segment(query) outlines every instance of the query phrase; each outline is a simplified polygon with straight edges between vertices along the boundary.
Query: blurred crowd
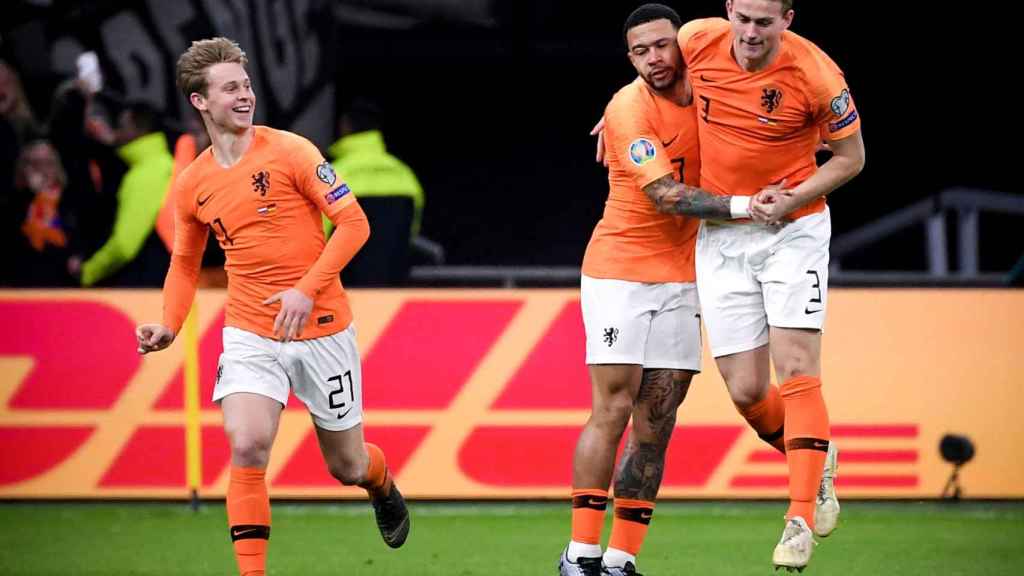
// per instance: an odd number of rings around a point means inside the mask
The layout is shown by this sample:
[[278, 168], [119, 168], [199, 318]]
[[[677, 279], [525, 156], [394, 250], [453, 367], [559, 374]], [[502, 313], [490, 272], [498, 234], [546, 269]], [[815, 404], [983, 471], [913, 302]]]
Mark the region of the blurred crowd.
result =
[[[96, 55], [87, 51], [77, 59], [77, 75], [57, 85], [44, 118], [35, 111], [14, 67], [0, 59], [0, 210], [4, 249], [0, 254], [0, 287], [161, 287], [173, 247], [173, 202], [166, 201], [175, 175], [210, 144], [197, 115], [190, 115], [183, 125], [166, 121], [161, 112], [144, 102], [128, 100], [103, 90], [103, 78]], [[418, 233], [423, 206], [423, 191], [411, 169], [386, 151], [378, 123], [379, 111], [372, 103], [356, 103], [339, 117], [339, 139], [325, 152], [357, 193], [375, 229], [370, 241], [342, 275], [347, 285], [400, 286], [408, 277], [410, 244]], [[223, 254], [210, 235], [201, 283], [205, 286], [224, 286]]]
[[5, 247], [0, 266], [0, 285], [21, 287], [118, 286], [161, 286], [170, 254], [155, 228], [170, 184], [174, 162], [168, 144], [168, 135], [177, 139], [183, 131], [165, 132], [160, 112], [145, 103], [126, 100], [102, 93], [102, 77], [95, 54], [85, 53], [78, 59], [78, 75], [60, 84], [54, 92], [45, 118], [36, 113], [14, 68], [0, 59], [0, 210], [5, 221], [0, 225]]

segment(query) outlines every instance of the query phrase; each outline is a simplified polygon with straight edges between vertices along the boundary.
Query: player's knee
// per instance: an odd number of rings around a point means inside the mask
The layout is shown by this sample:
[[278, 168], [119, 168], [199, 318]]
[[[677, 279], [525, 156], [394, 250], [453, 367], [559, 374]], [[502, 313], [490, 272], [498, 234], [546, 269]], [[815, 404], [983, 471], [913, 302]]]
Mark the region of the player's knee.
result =
[[621, 434], [625, 428], [632, 414], [633, 406], [633, 399], [627, 394], [617, 394], [609, 397], [595, 408], [592, 419], [602, 430], [612, 434]]
[[267, 466], [272, 440], [268, 437], [238, 432], [231, 436], [232, 461], [240, 466], [247, 467], [263, 468]]
[[357, 485], [365, 481], [369, 463], [369, 458], [365, 451], [354, 449], [342, 449], [325, 453], [325, 460], [329, 473], [337, 480], [345, 485]]
[[818, 361], [809, 354], [798, 351], [787, 355], [781, 362], [777, 362], [777, 375], [781, 383], [800, 376], [816, 376], [819, 372]]
[[731, 379], [728, 383], [728, 388], [731, 399], [737, 408], [744, 409], [754, 405], [761, 401], [766, 395], [768, 383], [759, 381], [759, 379], [747, 376], [742, 376]]
[[670, 411], [664, 414], [648, 412], [639, 413], [634, 421], [631, 436], [637, 443], [657, 446], [664, 450], [675, 427], [676, 419], [676, 411]]
[[361, 483], [365, 480], [367, 469], [366, 464], [348, 460], [340, 461], [328, 462], [328, 470], [333, 477], [344, 485], [357, 485]]

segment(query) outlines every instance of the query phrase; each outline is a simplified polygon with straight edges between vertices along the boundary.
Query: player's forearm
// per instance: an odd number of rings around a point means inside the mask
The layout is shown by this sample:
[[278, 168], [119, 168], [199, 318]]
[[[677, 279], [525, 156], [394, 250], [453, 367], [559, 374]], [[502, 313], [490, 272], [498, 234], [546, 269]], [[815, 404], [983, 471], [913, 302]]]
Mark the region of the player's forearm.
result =
[[170, 267], [164, 283], [163, 292], [164, 307], [163, 314], [163, 324], [175, 334], [179, 332], [191, 307], [197, 288], [202, 258], [202, 252], [187, 256], [176, 254], [172, 255]]
[[320, 291], [337, 277], [340, 272], [361, 248], [369, 238], [370, 230], [368, 221], [364, 213], [357, 203], [352, 203], [341, 212], [333, 222], [336, 228], [320, 256], [304, 277], [297, 283], [296, 288], [314, 300]]
[[714, 195], [702, 189], [678, 183], [671, 175], [666, 175], [646, 186], [642, 189], [655, 204], [661, 212], [688, 216], [705, 219], [729, 219], [735, 217], [731, 208], [731, 196]]
[[865, 162], [865, 150], [862, 136], [859, 130], [853, 134], [844, 138], [829, 142], [833, 153], [832, 157], [820, 167], [812, 176], [792, 190], [792, 194], [801, 206], [830, 193], [852, 179], [863, 169]]
[[863, 157], [858, 158], [848, 156], [835, 155], [826, 162], [809, 178], [792, 190], [793, 198], [798, 203], [797, 207], [801, 207], [819, 198], [829, 194], [854, 178], [862, 169], [864, 165]]
[[[200, 223], [184, 204], [179, 202], [175, 214], [174, 240], [170, 266], [164, 285], [163, 293], [164, 299], [164, 325], [177, 335], [189, 311], [196, 292], [203, 255], [208, 236], [208, 228]], [[184, 197], [180, 193], [176, 199], [180, 199]]]

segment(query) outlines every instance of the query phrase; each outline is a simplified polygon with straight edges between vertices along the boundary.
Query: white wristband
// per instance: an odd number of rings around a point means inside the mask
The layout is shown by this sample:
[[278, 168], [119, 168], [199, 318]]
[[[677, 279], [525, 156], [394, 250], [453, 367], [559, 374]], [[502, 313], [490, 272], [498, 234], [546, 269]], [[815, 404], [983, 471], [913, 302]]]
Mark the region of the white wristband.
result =
[[750, 218], [749, 208], [751, 197], [749, 196], [730, 196], [730, 211], [732, 219], [746, 218]]

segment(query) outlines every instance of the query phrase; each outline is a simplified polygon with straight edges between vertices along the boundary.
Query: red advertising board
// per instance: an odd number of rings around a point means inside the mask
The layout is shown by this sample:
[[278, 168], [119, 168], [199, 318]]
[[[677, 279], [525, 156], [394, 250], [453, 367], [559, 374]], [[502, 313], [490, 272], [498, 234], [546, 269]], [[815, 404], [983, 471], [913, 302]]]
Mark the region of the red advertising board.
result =
[[[406, 495], [421, 498], [557, 498], [568, 494], [574, 443], [589, 411], [590, 396], [577, 291], [567, 290], [352, 291], [363, 368], [366, 438], [381, 445]], [[978, 455], [960, 473], [966, 497], [1024, 498], [1024, 464], [1018, 456], [1024, 423], [1012, 410], [1024, 404], [1024, 292], [991, 290], [848, 290], [832, 289], [823, 353], [823, 378], [834, 438], [842, 449], [839, 487], [844, 497], [903, 498], [938, 497], [952, 468], [938, 454], [939, 439], [946, 433], [966, 434], [975, 441]], [[160, 317], [160, 294], [146, 291], [0, 291], [0, 313], [6, 329], [0, 333], [0, 498], [186, 498], [183, 380], [184, 338], [166, 352], [139, 357], [134, 350], [134, 325]], [[705, 354], [705, 371], [694, 380], [670, 446], [661, 496], [692, 498], [778, 498], [786, 494], [785, 461], [752, 433], [733, 408], [712, 359]], [[302, 498], [360, 497], [359, 491], [338, 486], [321, 462], [310, 418], [294, 398], [284, 413], [268, 472], [272, 496]], [[222, 496], [226, 490], [229, 453], [218, 410], [210, 398], [221, 341], [225, 293], [201, 291], [198, 297], [202, 452], [201, 496]]]

